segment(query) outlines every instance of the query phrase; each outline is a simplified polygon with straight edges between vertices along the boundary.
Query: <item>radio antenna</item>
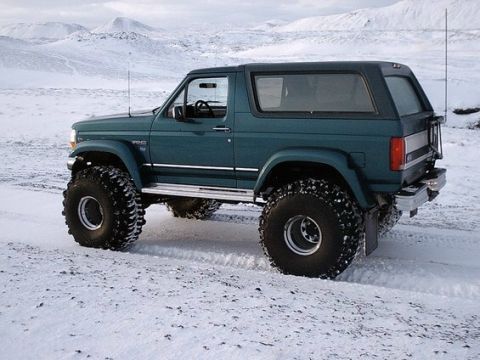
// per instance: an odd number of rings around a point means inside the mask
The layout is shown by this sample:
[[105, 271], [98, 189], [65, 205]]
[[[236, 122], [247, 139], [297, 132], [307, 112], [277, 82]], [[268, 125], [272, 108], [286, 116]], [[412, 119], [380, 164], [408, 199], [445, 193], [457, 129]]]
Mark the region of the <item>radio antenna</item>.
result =
[[445, 70], [444, 68], [445, 73], [444, 92], [444, 116], [445, 122], [447, 121], [447, 117], [448, 95], [448, 10], [446, 7], [445, 12], [445, 55], [444, 64]]
[[129, 52], [128, 54], [128, 58], [127, 77], [127, 84], [128, 102], [128, 116], [131, 117], [131, 96], [130, 83], [130, 58], [131, 52]]

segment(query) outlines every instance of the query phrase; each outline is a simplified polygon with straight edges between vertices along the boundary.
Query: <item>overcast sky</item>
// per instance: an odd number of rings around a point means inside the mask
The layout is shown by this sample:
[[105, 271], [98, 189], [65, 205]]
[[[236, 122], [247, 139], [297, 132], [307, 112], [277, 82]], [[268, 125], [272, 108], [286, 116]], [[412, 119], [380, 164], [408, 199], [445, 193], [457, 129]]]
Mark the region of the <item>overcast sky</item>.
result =
[[123, 16], [133, 18], [155, 27], [199, 25], [205, 25], [209, 23], [222, 24], [249, 25], [259, 23], [272, 19], [292, 20], [303, 17], [344, 12], [366, 7], [376, 7], [388, 5], [397, 2], [397, 0], [227, 0], [117, 0], [0, 0], [0, 24], [5, 24], [19, 22], [41, 22], [50, 21], [73, 22], [89, 27], [94, 27], [102, 24], [117, 16]]

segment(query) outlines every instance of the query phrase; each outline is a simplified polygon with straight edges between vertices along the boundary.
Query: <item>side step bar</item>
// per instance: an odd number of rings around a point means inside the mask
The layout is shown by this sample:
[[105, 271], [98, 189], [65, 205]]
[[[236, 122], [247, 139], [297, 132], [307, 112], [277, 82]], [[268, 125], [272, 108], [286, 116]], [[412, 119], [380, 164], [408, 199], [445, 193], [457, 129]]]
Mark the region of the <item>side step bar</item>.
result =
[[142, 188], [142, 193], [160, 195], [166, 195], [187, 197], [204, 198], [220, 200], [246, 202], [254, 202], [254, 195], [253, 190], [231, 188], [213, 187], [193, 185], [183, 185], [163, 183], [155, 183], [147, 185], [147, 187]]

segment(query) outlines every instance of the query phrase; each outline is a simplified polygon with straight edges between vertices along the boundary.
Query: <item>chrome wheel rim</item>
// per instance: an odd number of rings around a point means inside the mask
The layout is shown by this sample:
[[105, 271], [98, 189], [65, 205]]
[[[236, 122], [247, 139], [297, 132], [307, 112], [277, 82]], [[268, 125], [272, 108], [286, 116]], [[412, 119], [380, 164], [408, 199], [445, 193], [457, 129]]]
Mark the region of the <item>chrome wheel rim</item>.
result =
[[90, 196], [85, 196], [80, 199], [78, 207], [78, 213], [79, 219], [82, 225], [89, 230], [97, 230], [102, 226], [103, 222], [103, 209], [99, 203], [94, 197]]
[[289, 219], [286, 223], [284, 229], [284, 239], [287, 246], [290, 250], [296, 254], [303, 256], [313, 255], [319, 248], [322, 241], [322, 234], [319, 225], [310, 217], [303, 215], [298, 215]]

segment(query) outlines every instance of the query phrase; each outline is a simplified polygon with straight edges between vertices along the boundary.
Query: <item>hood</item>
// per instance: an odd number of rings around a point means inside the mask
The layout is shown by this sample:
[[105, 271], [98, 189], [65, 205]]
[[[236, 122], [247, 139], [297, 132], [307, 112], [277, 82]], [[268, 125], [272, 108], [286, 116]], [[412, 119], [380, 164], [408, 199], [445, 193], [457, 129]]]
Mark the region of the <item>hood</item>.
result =
[[88, 118], [84, 119], [85, 120], [83, 121], [108, 119], [129, 118], [140, 116], [147, 116], [152, 115], [154, 114], [153, 109], [148, 109], [144, 110], [139, 110], [122, 113], [111, 114], [107, 115], [92, 116]]
[[135, 111], [123, 113], [100, 116], [93, 116], [75, 123], [73, 124], [72, 128], [82, 132], [103, 132], [107, 134], [111, 131], [146, 131], [150, 129], [151, 122], [155, 119], [155, 114], [151, 108], [150, 110]]

